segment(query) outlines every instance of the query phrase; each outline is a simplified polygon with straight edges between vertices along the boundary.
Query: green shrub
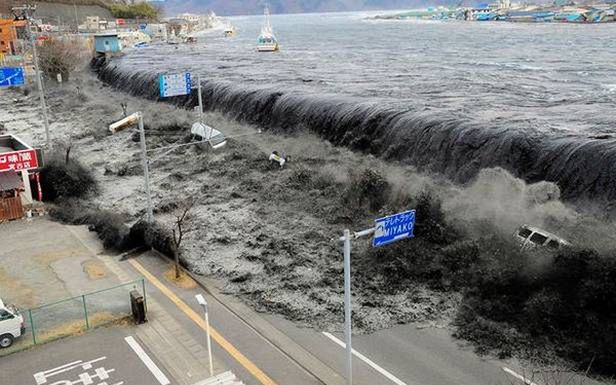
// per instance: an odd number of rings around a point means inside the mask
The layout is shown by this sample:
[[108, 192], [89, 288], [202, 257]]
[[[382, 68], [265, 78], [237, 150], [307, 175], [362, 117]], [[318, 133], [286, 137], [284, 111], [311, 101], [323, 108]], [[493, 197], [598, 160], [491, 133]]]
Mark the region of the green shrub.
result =
[[50, 216], [55, 220], [74, 225], [88, 225], [91, 231], [95, 231], [103, 243], [104, 248], [122, 251], [135, 246], [132, 242], [129, 236], [129, 229], [125, 224], [129, 218], [127, 216], [119, 214], [106, 210], [88, 209], [74, 202], [65, 201], [53, 206], [50, 210]]
[[137, 245], [144, 246], [155, 249], [168, 257], [173, 258], [176, 249], [171, 231], [167, 228], [158, 222], [150, 222], [142, 220], [134, 224], [130, 230], [130, 239], [132, 244]]
[[370, 169], [365, 169], [359, 172], [352, 172], [350, 175], [350, 180], [347, 188], [344, 194], [344, 200], [349, 210], [363, 210], [367, 207], [370, 211], [375, 212], [381, 208], [387, 203], [387, 199], [390, 186], [387, 180], [377, 171]]
[[77, 160], [71, 160], [67, 163], [64, 154], [56, 153], [52, 153], [46, 161], [44, 166], [41, 171], [41, 185], [43, 192], [43, 200], [53, 202], [60, 198], [80, 198], [97, 191], [97, 184], [91, 170], [83, 165]]

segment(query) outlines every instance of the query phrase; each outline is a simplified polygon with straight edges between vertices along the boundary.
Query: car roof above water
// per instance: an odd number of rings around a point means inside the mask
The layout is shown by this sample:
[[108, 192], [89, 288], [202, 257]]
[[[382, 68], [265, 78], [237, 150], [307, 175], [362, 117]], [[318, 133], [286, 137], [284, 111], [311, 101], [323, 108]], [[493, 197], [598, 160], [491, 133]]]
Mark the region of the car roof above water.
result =
[[542, 229], [537, 227], [531, 226], [524, 224], [518, 228], [517, 233], [521, 229], [526, 229], [532, 232], [533, 233], [538, 233], [543, 235], [548, 238], [556, 240], [565, 245], [572, 245], [567, 241], [559, 236]]

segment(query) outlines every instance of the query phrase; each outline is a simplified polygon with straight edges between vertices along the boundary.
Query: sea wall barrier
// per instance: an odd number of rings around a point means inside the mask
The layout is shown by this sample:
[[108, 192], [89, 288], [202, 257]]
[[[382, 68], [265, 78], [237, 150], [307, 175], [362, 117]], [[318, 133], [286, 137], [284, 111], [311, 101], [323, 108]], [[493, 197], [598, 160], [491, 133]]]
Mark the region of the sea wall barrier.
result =
[[[385, 103], [371, 102], [343, 96], [302, 93], [275, 88], [251, 87], [219, 81], [202, 81], [202, 93], [205, 109], [219, 111], [236, 120], [261, 126], [265, 129], [274, 129], [286, 131], [307, 129], [338, 146], [345, 146], [353, 150], [371, 154], [390, 161], [397, 161], [417, 167], [421, 170], [440, 173], [462, 183], [469, 181], [483, 168], [502, 167], [529, 183], [545, 180], [557, 183], [564, 199], [571, 201], [594, 201], [603, 204], [616, 198], [616, 138], [610, 135], [595, 137], [579, 135], [560, 136], [535, 131], [529, 127], [512, 126], [488, 127], [466, 119], [427, 112], [399, 109]], [[113, 87], [144, 98], [159, 100], [158, 73], [128, 70], [111, 62], [98, 68], [99, 78]], [[166, 101], [189, 109], [198, 104], [196, 90], [189, 96], [171, 98]]]

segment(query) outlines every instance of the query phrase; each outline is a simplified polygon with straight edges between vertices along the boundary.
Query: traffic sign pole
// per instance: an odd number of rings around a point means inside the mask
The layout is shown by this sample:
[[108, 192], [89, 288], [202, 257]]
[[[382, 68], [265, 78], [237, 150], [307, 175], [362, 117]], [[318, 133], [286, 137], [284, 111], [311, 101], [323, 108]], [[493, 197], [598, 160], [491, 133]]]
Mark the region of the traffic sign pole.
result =
[[[344, 265], [344, 295], [345, 327], [346, 361], [346, 371], [347, 385], [352, 385], [352, 357], [353, 353], [352, 346], [352, 314], [351, 291], [351, 232], [347, 228], [340, 239], [343, 243]], [[375, 233], [375, 228], [371, 228], [353, 234], [353, 239], [355, 239]]]
[[343, 235], [340, 239], [343, 244], [344, 266], [344, 326], [346, 345], [346, 373], [347, 385], [352, 385], [352, 319], [351, 286], [351, 240], [356, 239], [374, 234], [373, 246], [376, 247], [397, 241], [403, 239], [412, 237], [415, 220], [415, 210], [411, 210], [405, 212], [378, 219], [375, 222], [376, 226], [359, 232], [354, 232], [352, 236], [350, 230], [344, 230]]
[[201, 80], [199, 73], [197, 76], [198, 88], [198, 93], [199, 113], [199, 122], [203, 124], [203, 104], [202, 99]]
[[350, 269], [351, 245], [350, 231], [346, 229], [343, 234], [344, 250], [344, 295], [345, 317], [345, 332], [347, 364], [346, 362], [347, 385], [352, 385], [352, 341], [351, 294]]

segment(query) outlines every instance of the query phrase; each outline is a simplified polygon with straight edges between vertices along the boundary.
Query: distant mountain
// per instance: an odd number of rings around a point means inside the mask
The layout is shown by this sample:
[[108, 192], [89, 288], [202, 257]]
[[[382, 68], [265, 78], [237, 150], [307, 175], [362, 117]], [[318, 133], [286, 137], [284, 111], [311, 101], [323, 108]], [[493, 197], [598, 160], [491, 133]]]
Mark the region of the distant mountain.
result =
[[435, 1], [415, 0], [267, 0], [165, 0], [160, 3], [165, 13], [170, 15], [187, 12], [196, 13], [202, 13], [211, 10], [221, 15], [236, 15], [259, 14], [263, 12], [263, 8], [266, 2], [269, 4], [272, 13], [295, 13], [341, 11], [373, 10], [386, 9], [395, 9], [421, 7], [427, 4], [435, 5]]

